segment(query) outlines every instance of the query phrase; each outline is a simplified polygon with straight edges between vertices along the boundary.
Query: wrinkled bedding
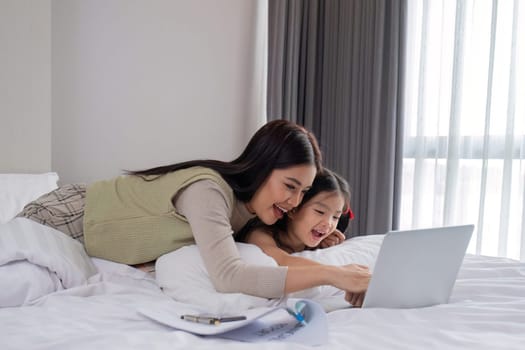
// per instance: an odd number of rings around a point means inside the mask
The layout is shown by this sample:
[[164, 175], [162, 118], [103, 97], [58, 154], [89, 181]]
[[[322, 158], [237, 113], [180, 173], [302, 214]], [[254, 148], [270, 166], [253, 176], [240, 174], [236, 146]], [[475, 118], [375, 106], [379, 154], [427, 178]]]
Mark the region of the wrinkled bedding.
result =
[[[159, 286], [155, 277], [136, 268], [99, 259], [89, 258], [94, 270], [72, 285], [65, 286], [61, 280], [72, 271], [61, 272], [53, 271], [40, 263], [40, 269], [57, 278], [62, 287], [46, 292], [39, 297], [24, 301], [23, 306], [0, 307], [0, 336], [2, 349], [192, 349], [309, 349], [309, 346], [284, 342], [246, 343], [213, 337], [204, 337], [173, 329], [155, 322], [141, 315], [137, 309], [161, 306], [173, 300]], [[417, 309], [396, 310], [382, 309], [356, 309], [337, 307], [327, 314], [329, 334], [329, 343], [318, 348], [341, 349], [522, 349], [525, 342], [525, 263], [507, 259], [467, 255], [462, 266], [449, 304]], [[356, 260], [367, 258], [377, 251], [381, 243], [381, 236], [367, 236], [350, 240], [332, 249], [333, 255], [341, 258], [354, 253]], [[16, 270], [18, 281], [34, 277], [33, 273]], [[0, 280], [10, 273], [10, 262], [3, 261]], [[18, 259], [28, 264], [35, 264], [27, 259]], [[4, 284], [0, 288], [10, 288]]]

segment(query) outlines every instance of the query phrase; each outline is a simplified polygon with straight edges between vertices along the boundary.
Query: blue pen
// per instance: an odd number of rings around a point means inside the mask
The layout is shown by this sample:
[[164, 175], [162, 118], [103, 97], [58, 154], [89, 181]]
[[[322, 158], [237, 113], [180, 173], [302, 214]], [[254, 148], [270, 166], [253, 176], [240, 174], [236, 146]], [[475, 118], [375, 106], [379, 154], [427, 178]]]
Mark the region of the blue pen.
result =
[[302, 325], [306, 325], [306, 321], [302, 313], [303, 312], [301, 312], [305, 305], [302, 302], [301, 304], [301, 310], [299, 310], [296, 312], [290, 308], [286, 308], [289, 314], [295, 317], [297, 321], [299, 321]]

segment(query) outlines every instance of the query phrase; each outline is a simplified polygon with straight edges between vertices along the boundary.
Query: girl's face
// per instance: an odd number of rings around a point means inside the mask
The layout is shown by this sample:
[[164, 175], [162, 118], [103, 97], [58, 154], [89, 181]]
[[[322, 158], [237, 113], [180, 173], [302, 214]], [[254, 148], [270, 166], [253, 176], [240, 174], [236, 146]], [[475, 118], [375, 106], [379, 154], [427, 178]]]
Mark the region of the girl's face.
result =
[[277, 169], [273, 170], [257, 191], [252, 198], [246, 205], [249, 211], [257, 215], [261, 221], [268, 225], [274, 224], [278, 219], [282, 218], [284, 214], [300, 204], [304, 194], [310, 187], [316, 174], [316, 169], [314, 165], [300, 165], [282, 169]]
[[313, 248], [317, 246], [321, 241], [334, 231], [335, 231], [345, 203], [343, 196], [338, 192], [320, 192], [305, 203], [297, 211], [289, 213], [288, 238], [291, 244], [300, 250], [302, 245]]

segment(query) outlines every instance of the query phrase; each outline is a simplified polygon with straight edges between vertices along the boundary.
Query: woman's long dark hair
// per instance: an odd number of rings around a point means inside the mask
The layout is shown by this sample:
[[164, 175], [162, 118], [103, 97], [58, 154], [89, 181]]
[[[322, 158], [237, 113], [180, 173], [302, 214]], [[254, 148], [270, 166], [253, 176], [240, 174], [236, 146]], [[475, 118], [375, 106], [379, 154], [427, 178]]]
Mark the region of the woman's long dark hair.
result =
[[[296, 209], [297, 211], [306, 203], [319, 193], [324, 192], [335, 192], [339, 193], [343, 196], [345, 203], [337, 227], [338, 230], [344, 233], [348, 226], [351, 214], [350, 205], [350, 189], [346, 180], [336, 173], [325, 168], [318, 172], [313, 182], [312, 186], [305, 194], [302, 201]], [[271, 226], [264, 224], [260, 219], [256, 218], [251, 219], [240, 231], [235, 234], [235, 239], [240, 242], [246, 242], [247, 237], [254, 229], [262, 229], [272, 234], [275, 241], [279, 244], [280, 240], [279, 236], [284, 232], [287, 232], [288, 218], [286, 215]]]
[[313, 164], [319, 172], [322, 163], [321, 154], [317, 141], [314, 135], [302, 126], [286, 120], [275, 120], [267, 123], [263, 126], [253, 135], [248, 144], [240, 156], [231, 162], [227, 162], [216, 160], [194, 160], [137, 171], [128, 171], [126, 174], [140, 176], [146, 180], [146, 176], [153, 175], [161, 176], [168, 173], [195, 166], [207, 167], [218, 172], [231, 187], [236, 198], [247, 203], [274, 169], [281, 169], [304, 164]]

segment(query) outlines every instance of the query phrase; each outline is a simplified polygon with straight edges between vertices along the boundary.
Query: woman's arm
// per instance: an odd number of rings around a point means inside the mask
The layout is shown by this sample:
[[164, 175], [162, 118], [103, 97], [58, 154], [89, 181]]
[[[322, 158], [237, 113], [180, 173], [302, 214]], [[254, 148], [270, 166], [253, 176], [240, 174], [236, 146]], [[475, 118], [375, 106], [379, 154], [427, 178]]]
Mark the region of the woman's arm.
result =
[[191, 227], [198, 248], [211, 280], [216, 290], [222, 292], [238, 292], [261, 297], [272, 298], [281, 297], [285, 294], [317, 286], [328, 284], [350, 292], [363, 292], [368, 285], [369, 275], [367, 268], [358, 265], [336, 266], [315, 265], [305, 266], [282, 266], [274, 267], [270, 266], [248, 265], [241, 258], [233, 238], [233, 232], [229, 219], [232, 208], [220, 186], [210, 180], [203, 180], [190, 185], [177, 197], [175, 205], [178, 212], [186, 217]]
[[187, 187], [176, 199], [175, 206], [178, 213], [185, 216], [191, 227], [194, 238], [211, 281], [217, 291], [229, 293], [238, 292], [261, 297], [272, 298], [280, 297], [284, 294], [287, 271], [287, 267], [258, 266], [246, 264], [241, 258], [233, 237], [233, 231], [229, 219], [232, 209], [226, 194], [222, 190], [220, 186], [211, 180], [203, 180], [194, 183]]
[[362, 265], [352, 264], [351, 265], [337, 266], [326, 265], [314, 266], [294, 266], [288, 267], [288, 272], [286, 278], [285, 293], [290, 293], [322, 285], [331, 285], [352, 294], [361, 294], [366, 292], [371, 276], [367, 267]]
[[288, 272], [286, 277], [285, 292], [289, 293], [322, 285], [331, 285], [351, 293], [362, 293], [366, 291], [370, 278], [370, 274], [367, 266], [353, 264], [341, 266], [324, 265], [306, 258], [291, 255], [279, 247], [276, 242], [270, 234], [263, 230], [255, 230], [247, 236], [246, 241], [260, 247], [264, 253], [272, 257], [281, 266], [288, 266]]

